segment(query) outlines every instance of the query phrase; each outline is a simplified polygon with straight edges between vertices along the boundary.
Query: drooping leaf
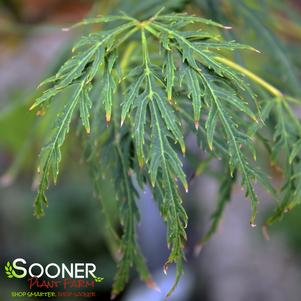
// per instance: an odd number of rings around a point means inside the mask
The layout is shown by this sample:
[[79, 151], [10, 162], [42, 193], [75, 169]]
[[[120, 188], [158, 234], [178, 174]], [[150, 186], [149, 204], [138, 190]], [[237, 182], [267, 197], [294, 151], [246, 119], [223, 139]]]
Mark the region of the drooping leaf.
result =
[[[286, 158], [284, 164], [285, 178], [281, 193], [282, 201], [268, 223], [279, 219], [285, 211], [299, 204], [301, 194], [300, 185], [300, 122], [291, 110], [281, 92], [253, 73], [222, 55], [235, 50], [255, 51], [254, 48], [231, 41], [225, 41], [216, 31], [227, 27], [213, 21], [198, 17], [181, 14], [161, 15], [161, 11], [148, 20], [140, 21], [127, 16], [99, 17], [86, 20], [75, 26], [112, 22], [109, 27], [81, 38], [74, 48], [74, 56], [63, 65], [57, 74], [43, 83], [49, 87], [35, 103], [32, 108], [48, 104], [57, 94], [73, 88], [74, 94], [59, 116], [49, 142], [42, 150], [40, 160], [40, 184], [35, 205], [36, 215], [41, 215], [47, 202], [45, 193], [50, 183], [50, 175], [56, 183], [61, 157], [61, 148], [78, 109], [82, 125], [90, 135], [83, 140], [87, 142], [85, 152], [95, 182], [99, 181], [97, 194], [109, 181], [116, 198], [114, 198], [120, 209], [117, 220], [110, 222], [110, 233], [118, 237], [115, 227], [122, 226], [122, 235], [113, 241], [119, 245], [122, 255], [113, 287], [113, 297], [122, 291], [130, 276], [130, 270], [133, 264], [143, 280], [147, 282], [151, 280], [136, 238], [136, 226], [139, 220], [139, 211], [136, 203], [138, 195], [137, 188], [149, 184], [167, 227], [167, 242], [170, 252], [165, 265], [165, 271], [169, 264], [176, 263], [176, 280], [168, 295], [174, 290], [183, 272], [186, 234], [188, 218], [183, 205], [182, 185], [187, 192], [188, 185], [180, 151], [185, 154], [185, 137], [194, 133], [200, 146], [212, 161], [215, 157], [224, 161], [228, 171], [223, 180], [218, 179], [221, 185], [218, 204], [213, 217], [213, 223], [206, 237], [210, 237], [216, 229], [235, 180], [241, 179], [240, 185], [251, 202], [251, 225], [255, 224], [258, 199], [254, 187], [257, 181], [268, 191], [274, 192], [267, 175], [258, 168], [256, 162], [256, 141], [268, 141], [265, 124], [275, 119], [274, 143], [269, 153], [276, 162], [284, 151]], [[102, 124], [102, 114], [106, 115], [107, 126]], [[278, 99], [269, 99], [268, 93], [274, 94]], [[247, 78], [255, 80], [252, 86]], [[94, 95], [94, 87], [98, 88]]]

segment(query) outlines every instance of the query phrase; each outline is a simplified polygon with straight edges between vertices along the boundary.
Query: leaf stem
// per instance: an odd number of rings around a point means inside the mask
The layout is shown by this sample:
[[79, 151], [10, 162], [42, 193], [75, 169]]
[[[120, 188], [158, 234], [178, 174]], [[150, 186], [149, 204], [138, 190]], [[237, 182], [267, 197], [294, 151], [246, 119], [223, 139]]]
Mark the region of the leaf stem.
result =
[[149, 99], [152, 100], [154, 92], [152, 88], [151, 72], [150, 63], [150, 59], [148, 50], [147, 39], [146, 39], [144, 27], [142, 27], [141, 30], [141, 37], [143, 56], [143, 64], [145, 69], [144, 70], [147, 81], [148, 86], [149, 90], [148, 95]]
[[133, 41], [129, 43], [125, 51], [121, 61], [120, 64], [121, 70], [123, 75], [127, 74], [126, 73], [126, 69], [128, 65], [130, 58], [135, 49], [137, 48], [138, 44], [136, 41]]
[[223, 63], [232, 68], [244, 74], [254, 81], [256, 82], [263, 87], [272, 94], [277, 97], [283, 97], [283, 93], [279, 90], [257, 75], [249, 70], [245, 68], [226, 58], [217, 56], [215, 59], [222, 63]]

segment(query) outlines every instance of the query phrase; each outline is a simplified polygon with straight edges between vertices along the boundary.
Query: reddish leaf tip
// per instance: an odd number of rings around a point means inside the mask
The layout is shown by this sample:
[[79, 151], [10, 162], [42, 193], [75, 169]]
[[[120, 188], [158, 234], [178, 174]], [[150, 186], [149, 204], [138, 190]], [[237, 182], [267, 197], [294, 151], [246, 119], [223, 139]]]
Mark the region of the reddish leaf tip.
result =
[[167, 277], [168, 266], [168, 262], [164, 264], [163, 267], [163, 272]]
[[158, 292], [161, 292], [161, 290], [156, 283], [152, 278], [150, 278], [146, 280], [146, 285], [151, 289], [153, 289]]
[[200, 242], [194, 247], [193, 253], [195, 257], [198, 257], [200, 254], [203, 248], [203, 244], [204, 243]]
[[263, 236], [265, 239], [265, 240], [269, 241], [270, 239], [270, 237], [268, 231], [268, 227], [266, 224], [262, 226], [262, 232]]
[[197, 131], [199, 127], [199, 121], [197, 120], [196, 121], [195, 119], [194, 124]]

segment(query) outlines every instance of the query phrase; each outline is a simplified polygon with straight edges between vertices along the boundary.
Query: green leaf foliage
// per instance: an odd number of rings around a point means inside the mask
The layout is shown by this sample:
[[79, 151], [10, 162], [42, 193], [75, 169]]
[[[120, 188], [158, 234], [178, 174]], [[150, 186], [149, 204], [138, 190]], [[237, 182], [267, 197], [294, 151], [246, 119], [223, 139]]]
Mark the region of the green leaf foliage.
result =
[[[80, 119], [86, 133], [82, 133], [85, 150], [85, 157], [95, 184], [96, 194], [102, 202], [109, 230], [113, 237], [112, 249], [118, 249], [121, 254], [111, 296], [117, 296], [124, 288], [130, 276], [130, 270], [134, 265], [142, 280], [154, 287], [136, 238], [136, 229], [139, 218], [137, 203], [139, 193], [146, 185], [150, 186], [167, 228], [167, 242], [170, 252], [164, 267], [166, 272], [169, 264], [176, 263], [176, 280], [168, 295], [174, 290], [183, 272], [185, 253], [186, 230], [188, 218], [183, 205], [184, 191], [188, 193], [188, 183], [183, 166], [187, 147], [185, 135], [193, 133], [201, 147], [211, 159], [223, 159], [223, 177], [219, 177], [220, 187], [217, 207], [212, 217], [212, 226], [202, 242], [207, 241], [216, 230], [226, 204], [230, 200], [232, 186], [238, 181], [250, 202], [251, 212], [250, 224], [255, 227], [258, 199], [255, 188], [256, 181], [273, 195], [277, 194], [271, 184], [267, 172], [263, 172], [256, 164], [256, 142], [266, 141], [272, 146], [268, 156], [274, 162], [281, 161], [281, 154], [285, 153], [284, 182], [281, 192], [283, 198], [272, 217], [266, 223], [270, 224], [300, 202], [300, 173], [301, 130], [300, 122], [291, 109], [290, 98], [282, 96], [281, 92], [248, 70], [237, 65], [226, 56], [237, 50], [256, 53], [254, 48], [221, 38], [219, 31], [230, 29], [218, 23], [201, 17], [173, 13], [165, 15], [158, 13], [151, 18], [140, 21], [124, 14], [112, 16], [101, 16], [85, 20], [76, 25], [105, 24], [103, 30], [84, 35], [74, 47], [72, 57], [58, 70], [57, 74], [42, 83], [47, 88], [31, 108], [54, 106], [55, 97], [60, 93], [74, 92], [58, 116], [47, 143], [42, 149], [39, 162], [40, 183], [35, 203], [35, 214], [41, 217], [47, 204], [46, 191], [51, 181], [56, 183], [62, 155], [61, 149], [74, 120]], [[110, 186], [116, 198], [110, 202], [105, 200], [104, 193], [106, 184]], [[121, 210], [113, 220], [107, 209], [109, 202]], [[266, 133], [266, 126], [269, 122], [277, 125], [273, 133]], [[118, 235], [118, 225], [122, 225], [122, 233]]]
[[[301, 174], [300, 173], [301, 131], [301, 126], [299, 118], [295, 114], [291, 107], [291, 102], [287, 99], [281, 99], [277, 98], [272, 100], [274, 105], [270, 112], [270, 118], [276, 118], [276, 124], [273, 138], [274, 142], [272, 149], [272, 161], [274, 165], [278, 165], [284, 178], [279, 199], [279, 203], [273, 215], [267, 219], [266, 224], [269, 225], [278, 220], [283, 218], [284, 214], [288, 212], [301, 203], [300, 178]], [[285, 160], [282, 159], [284, 154]]]

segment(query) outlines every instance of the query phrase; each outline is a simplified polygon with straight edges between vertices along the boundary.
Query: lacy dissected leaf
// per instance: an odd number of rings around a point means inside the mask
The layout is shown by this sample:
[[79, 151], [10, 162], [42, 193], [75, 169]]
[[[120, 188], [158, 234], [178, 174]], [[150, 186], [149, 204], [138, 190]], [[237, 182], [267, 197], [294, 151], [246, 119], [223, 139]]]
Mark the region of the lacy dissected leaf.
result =
[[186, 238], [185, 228], [187, 227], [188, 220], [177, 185], [176, 178], [179, 178], [187, 191], [188, 188], [185, 175], [182, 169], [182, 164], [173, 148], [172, 148], [168, 139], [169, 134], [160, 115], [160, 112], [155, 102], [152, 102], [151, 109], [151, 118], [153, 123], [149, 163], [150, 177], [150, 181], [153, 187], [154, 195], [159, 205], [161, 213], [167, 225], [167, 240], [170, 251], [169, 257], [164, 267], [164, 271], [167, 272], [168, 265], [175, 262], [177, 266], [176, 280], [173, 286], [169, 292], [168, 296], [173, 292], [183, 272], [184, 246], [184, 242]]
[[166, 53], [164, 65], [163, 64], [164, 68], [163, 67], [165, 77], [167, 93], [168, 100], [171, 101], [172, 99], [172, 95], [175, 79], [175, 72], [176, 68], [173, 55], [171, 51], [170, 50], [166, 50], [165, 53]]
[[116, 57], [116, 53], [110, 51], [111, 46], [121, 33], [134, 26], [132, 22], [121, 25], [106, 35], [101, 35], [99, 39], [91, 44], [88, 39], [75, 47], [76, 54], [62, 66], [56, 75], [44, 81], [41, 85], [52, 85], [35, 102], [32, 106], [31, 110], [42, 105], [49, 104], [54, 96], [72, 86], [76, 86], [74, 94], [71, 100], [65, 107], [62, 113], [60, 113], [58, 118], [51, 138], [47, 144], [42, 150], [38, 169], [40, 173], [40, 181], [38, 193], [35, 203], [35, 214], [38, 216], [43, 215], [44, 211], [43, 206], [47, 204], [47, 199], [45, 193], [48, 188], [50, 172], [52, 173], [55, 183], [59, 172], [59, 164], [61, 160], [61, 153], [60, 149], [64, 142], [66, 135], [69, 131], [70, 125], [75, 111], [79, 108], [83, 125], [88, 133], [90, 132], [89, 118], [92, 105], [89, 95], [90, 84], [98, 72], [102, 71], [101, 67], [105, 65], [103, 73], [107, 80], [105, 83], [106, 93], [105, 101], [107, 121], [110, 117], [111, 107], [112, 106], [111, 95], [114, 91], [114, 82], [111, 73]]
[[38, 171], [41, 176], [38, 193], [35, 202], [35, 215], [39, 217], [43, 215], [44, 211], [43, 207], [47, 205], [47, 199], [45, 193], [48, 188], [50, 174], [52, 174], [54, 183], [56, 183], [59, 172], [59, 166], [61, 159], [61, 151], [60, 149], [64, 142], [66, 136], [69, 131], [70, 125], [72, 118], [74, 112], [82, 96], [84, 89], [83, 84], [79, 84], [75, 90], [74, 94], [70, 102], [66, 104], [64, 110], [59, 115], [54, 128], [49, 142], [42, 148], [39, 162]]
[[129, 278], [129, 271], [134, 264], [142, 280], [148, 283], [152, 283], [152, 280], [147, 268], [145, 262], [138, 245], [136, 234], [136, 225], [139, 220], [139, 212], [135, 200], [137, 195], [134, 187], [129, 177], [129, 149], [123, 149], [117, 144], [116, 149], [118, 157], [118, 166], [120, 174], [116, 178], [117, 185], [120, 186], [120, 199], [124, 201], [121, 204], [122, 211], [121, 214], [122, 220], [121, 220], [124, 230], [121, 242], [121, 247], [122, 257], [119, 263], [113, 286], [112, 295], [113, 298], [123, 290]]
[[275, 165], [279, 164], [280, 168], [282, 169], [283, 181], [283, 185], [281, 189], [282, 198], [277, 207], [274, 214], [267, 219], [266, 224], [269, 225], [282, 218], [283, 218], [284, 214], [288, 212], [301, 203], [300, 175], [301, 129], [301, 124], [299, 119], [293, 111], [288, 100], [284, 98], [278, 98], [270, 100], [270, 101], [274, 102], [274, 107], [269, 114], [275, 118], [276, 125], [273, 139], [274, 143], [272, 147], [272, 163]]
[[[216, 22], [195, 16], [180, 14], [157, 15], [147, 20], [140, 21], [127, 16], [102, 16], [85, 20], [76, 26], [111, 22], [109, 28], [83, 36], [74, 47], [74, 56], [63, 65], [56, 75], [42, 83], [49, 87], [35, 103], [32, 108], [49, 104], [55, 95], [68, 89], [74, 89], [74, 94], [58, 118], [50, 143], [42, 150], [40, 164], [41, 180], [36, 203], [36, 213], [41, 216], [46, 199], [45, 192], [48, 187], [50, 174], [57, 178], [61, 156], [61, 148], [77, 109], [83, 125], [89, 135], [86, 151], [88, 164], [92, 165], [92, 176], [99, 181], [106, 177], [113, 180], [111, 184], [116, 195], [121, 210], [119, 216], [123, 231], [122, 237], [116, 240], [122, 253], [112, 292], [113, 298], [122, 291], [129, 278], [129, 270], [133, 264], [143, 280], [153, 286], [136, 239], [136, 226], [139, 219], [138, 208], [136, 204], [137, 194], [134, 177], [140, 186], [150, 184], [167, 227], [167, 241], [170, 253], [165, 266], [165, 272], [169, 264], [176, 263], [176, 280], [169, 294], [174, 290], [183, 272], [184, 248], [188, 218], [183, 205], [181, 186], [188, 192], [188, 186], [180, 152], [186, 153], [185, 134], [195, 133], [201, 146], [214, 158], [224, 159], [230, 174], [220, 191], [220, 197], [209, 236], [216, 229], [236, 174], [251, 201], [252, 211], [251, 224], [255, 223], [257, 200], [253, 184], [258, 181], [272, 191], [268, 180], [255, 165], [256, 153], [254, 141], [258, 131], [264, 126], [262, 112], [254, 92], [248, 84], [243, 74], [251, 75], [257, 83], [274, 91], [266, 82], [221, 55], [225, 52], [240, 49], [256, 51], [254, 48], [231, 41], [224, 41], [217, 31], [226, 27]], [[295, 162], [299, 151], [298, 144], [294, 144], [289, 154]], [[94, 95], [90, 92], [97, 85], [101, 90]], [[102, 115], [106, 116], [106, 129], [103, 123]], [[278, 128], [275, 137], [283, 136]], [[93, 121], [90, 126], [90, 114]]]
[[[130, 96], [135, 98], [130, 100], [135, 111], [134, 124], [134, 136], [136, 147], [137, 156], [141, 167], [144, 166], [144, 158], [148, 157], [146, 168], [148, 172], [151, 184], [156, 189], [161, 189], [162, 193], [162, 198], [158, 200], [161, 210], [161, 212], [165, 219], [168, 227], [167, 239], [171, 252], [167, 263], [177, 263], [177, 283], [182, 272], [183, 248], [183, 241], [186, 237], [185, 230], [187, 223], [187, 218], [182, 202], [175, 179], [178, 178], [182, 183], [186, 190], [188, 189], [185, 175], [182, 169], [182, 162], [179, 160], [178, 155], [171, 145], [169, 139], [179, 143], [183, 152], [185, 152], [185, 147], [183, 135], [179, 127], [176, 116], [166, 95], [162, 89], [162, 81], [158, 77], [150, 62], [148, 47], [144, 31], [142, 31], [143, 68], [143, 72], [140, 76], [139, 85], [135, 84], [130, 88]], [[145, 135], [145, 127], [147, 132], [150, 132], [150, 148], [147, 153], [144, 151]], [[128, 105], [125, 101], [124, 105]], [[128, 110], [127, 106], [124, 110]], [[149, 119], [147, 115], [151, 115]]]
[[199, 79], [198, 72], [192, 68], [187, 64], [183, 64], [182, 67], [182, 71], [181, 78], [183, 82], [184, 80], [187, 88], [188, 96], [188, 97], [192, 99], [192, 102], [194, 114], [194, 119], [195, 127], [198, 128], [198, 127], [202, 105], [202, 101], [201, 100], [203, 96], [204, 98], [204, 90], [202, 90], [201, 84]]
[[148, 101], [149, 99], [145, 96], [147, 95], [142, 95], [142, 98], [138, 97], [137, 100], [138, 102], [139, 100], [139, 104], [137, 104], [137, 109], [135, 114], [134, 123], [134, 129], [135, 127], [134, 134], [135, 142], [138, 160], [139, 164], [141, 167], [144, 165], [145, 157], [143, 147], [144, 149], [145, 135], [145, 126], [147, 110]]
[[112, 108], [112, 104], [113, 94], [114, 94], [116, 89], [116, 85], [114, 77], [112, 73], [113, 68], [116, 60], [117, 59], [116, 54], [115, 52], [109, 55], [105, 65], [104, 72], [103, 76], [104, 76], [103, 97], [104, 97], [103, 101], [106, 114], [106, 122], [109, 123], [111, 119]]
[[[246, 189], [246, 196], [249, 196], [252, 202], [253, 214], [250, 222], [254, 224], [256, 214], [257, 202], [257, 197], [254, 191], [253, 184], [254, 180], [260, 179], [261, 175], [256, 169], [252, 167], [253, 162], [250, 161], [241, 148], [242, 145], [254, 155], [254, 149], [252, 139], [244, 133], [247, 128], [247, 124], [245, 117], [247, 117], [255, 122], [260, 119], [256, 112], [252, 112], [251, 105], [244, 100], [237, 97], [234, 89], [241, 91], [249, 91], [248, 87], [235, 70], [227, 67], [217, 59], [215, 54], [204, 50], [197, 45], [202, 42], [196, 43], [188, 40], [182, 33], [172, 29], [166, 25], [155, 22], [152, 26], [158, 31], [169, 36], [170, 42], [169, 49], [175, 48], [182, 54], [183, 64], [179, 72], [181, 82], [185, 82], [187, 96], [191, 97], [194, 110], [194, 122], [197, 129], [203, 102], [209, 111], [207, 116], [206, 127], [208, 143], [211, 150], [213, 147], [214, 133], [218, 122], [220, 123], [225, 133], [228, 144], [228, 152], [230, 160], [230, 171], [238, 168], [242, 176], [242, 184]], [[219, 77], [226, 77], [229, 81], [223, 80]], [[231, 49], [232, 42], [229, 42], [229, 49]], [[215, 75], [212, 75], [210, 70], [214, 71]], [[250, 98], [255, 100], [251, 93]], [[262, 183], [267, 183], [263, 179]], [[238, 110], [240, 114], [235, 113]]]
[[[86, 144], [85, 157], [89, 164], [91, 173], [95, 184], [95, 191], [101, 202], [103, 211], [107, 221], [107, 225], [110, 237], [108, 242], [112, 245], [114, 257], [123, 257], [119, 261], [112, 291], [112, 298], [119, 294], [123, 289], [129, 278], [131, 268], [135, 266], [142, 280], [146, 282], [149, 286], [155, 286], [147, 268], [138, 244], [136, 234], [136, 229], [139, 218], [139, 214], [136, 202], [138, 195], [136, 189], [130, 176], [131, 168], [131, 153], [132, 139], [128, 132], [124, 127], [119, 136], [115, 131], [115, 126], [108, 127], [99, 124], [99, 120], [98, 116], [105, 112], [102, 102], [95, 103], [95, 114], [92, 119], [92, 129], [91, 134]], [[118, 213], [118, 221], [113, 219], [108, 207], [112, 207], [112, 202], [116, 203], [112, 210], [119, 208]], [[111, 189], [114, 193], [110, 200], [107, 200], [108, 196], [105, 189]], [[116, 229], [119, 225], [122, 225], [123, 232], [120, 238]], [[109, 187], [103, 187], [102, 182]], [[119, 138], [113, 137], [117, 134]]]
[[197, 16], [193, 16], [189, 15], [186, 13], [173, 13], [173, 14], [157, 16], [156, 19], [157, 20], [163, 23], [167, 23], [167, 25], [171, 25], [176, 27], [180, 24], [181, 27], [184, 27], [190, 24], [197, 23], [205, 24], [206, 25], [215, 26], [221, 28], [228, 28], [224, 26], [223, 25], [208, 19]]
[[[242, 185], [244, 185], [246, 189], [246, 196], [249, 196], [252, 202], [253, 213], [251, 221], [253, 225], [256, 215], [257, 198], [253, 186], [252, 181], [260, 177], [252, 166], [242, 149], [242, 146], [249, 149], [254, 154], [254, 150], [251, 138], [243, 133], [237, 124], [238, 120], [235, 120], [234, 110], [230, 113], [228, 108], [224, 105], [231, 98], [231, 94], [224, 89], [220, 95], [218, 92], [219, 90], [212, 79], [202, 73], [201, 75], [206, 92], [205, 92], [207, 100], [206, 101], [210, 109], [206, 124], [209, 136], [208, 137], [208, 143], [212, 148], [212, 137], [216, 127], [217, 120], [218, 118], [225, 132], [228, 141], [229, 165], [231, 174], [233, 174], [234, 169], [237, 168], [241, 172], [242, 178]], [[241, 102], [240, 110], [243, 111], [243, 102]], [[236, 107], [231, 101], [229, 105]]]
[[89, 88], [87, 89], [83, 89], [82, 95], [81, 96], [79, 105], [80, 107], [80, 115], [82, 122], [83, 125], [88, 133], [90, 133], [90, 120], [89, 122], [90, 115], [90, 111], [92, 107], [92, 101], [89, 95]]

